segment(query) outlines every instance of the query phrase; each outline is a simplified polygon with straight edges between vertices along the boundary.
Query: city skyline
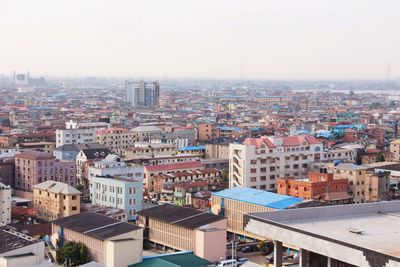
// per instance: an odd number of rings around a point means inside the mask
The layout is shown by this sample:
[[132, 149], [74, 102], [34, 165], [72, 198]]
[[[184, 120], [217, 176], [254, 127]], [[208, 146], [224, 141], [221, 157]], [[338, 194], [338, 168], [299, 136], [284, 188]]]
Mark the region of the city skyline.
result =
[[390, 77], [397, 78], [400, 73], [400, 58], [396, 51], [400, 44], [400, 37], [395, 34], [400, 25], [400, 20], [397, 15], [400, 10], [400, 3], [393, 1], [337, 1], [333, 3], [326, 1], [305, 0], [293, 2], [255, 1], [249, 6], [243, 1], [200, 1], [145, 1], [87, 1], [79, 4], [79, 9], [69, 1], [12, 1], [0, 1], [0, 23], [7, 27], [1, 27], [0, 34], [6, 38], [0, 51], [0, 73], [10, 74], [13, 69], [19, 72], [29, 70], [39, 76], [80, 76], [193, 78], [289, 80], [354, 79], [386, 79], [388, 62], [390, 65]]

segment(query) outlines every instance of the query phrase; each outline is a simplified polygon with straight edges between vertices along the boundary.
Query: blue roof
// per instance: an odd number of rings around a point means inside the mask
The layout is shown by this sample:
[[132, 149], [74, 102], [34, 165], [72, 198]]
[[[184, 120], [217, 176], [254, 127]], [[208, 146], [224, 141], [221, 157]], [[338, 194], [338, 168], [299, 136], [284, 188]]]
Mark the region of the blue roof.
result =
[[204, 150], [207, 148], [203, 145], [198, 145], [200, 146], [188, 146], [178, 149], [181, 151], [187, 151], [200, 150]]
[[218, 128], [222, 131], [233, 131], [240, 132], [241, 130], [241, 128], [239, 127], [234, 127], [222, 126], [218, 126]]
[[280, 209], [285, 209], [295, 204], [299, 203], [303, 201], [303, 199], [274, 193], [262, 190], [255, 189], [251, 188], [237, 187], [227, 189], [217, 192], [212, 193], [213, 195], [225, 198], [227, 198], [267, 207], [282, 210]]

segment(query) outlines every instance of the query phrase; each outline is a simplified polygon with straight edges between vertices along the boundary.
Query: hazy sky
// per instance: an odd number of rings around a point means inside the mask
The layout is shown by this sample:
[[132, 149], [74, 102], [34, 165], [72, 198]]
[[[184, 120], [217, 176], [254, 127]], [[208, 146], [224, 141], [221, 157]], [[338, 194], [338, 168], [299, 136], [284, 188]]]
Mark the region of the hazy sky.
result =
[[391, 77], [400, 76], [400, 0], [394, 0], [173, 0], [0, 0], [0, 73], [9, 73], [14, 69], [21, 72], [29, 69], [33, 76], [43, 75], [84, 76], [88, 75], [115, 76], [142, 76], [239, 78], [241, 61], [243, 64], [243, 78], [286, 79], [354, 78], [385, 78], [387, 62], [391, 64]]

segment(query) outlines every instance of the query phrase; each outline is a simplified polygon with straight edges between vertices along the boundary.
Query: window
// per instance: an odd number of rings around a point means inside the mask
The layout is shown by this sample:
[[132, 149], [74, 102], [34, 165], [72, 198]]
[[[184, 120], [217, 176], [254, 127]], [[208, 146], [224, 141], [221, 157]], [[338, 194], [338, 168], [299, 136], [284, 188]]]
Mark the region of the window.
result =
[[76, 200], [77, 198], [78, 197], [73, 195], [72, 198], [72, 200]]
[[77, 209], [76, 205], [75, 207], [74, 205], [72, 208], [73, 211], [76, 211]]

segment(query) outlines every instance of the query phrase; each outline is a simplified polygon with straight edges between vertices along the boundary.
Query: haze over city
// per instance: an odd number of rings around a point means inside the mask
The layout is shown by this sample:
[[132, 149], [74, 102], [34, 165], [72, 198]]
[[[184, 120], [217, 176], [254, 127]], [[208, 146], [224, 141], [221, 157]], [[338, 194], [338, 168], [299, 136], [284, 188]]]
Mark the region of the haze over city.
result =
[[284, 1], [257, 0], [253, 1], [235, 0], [225, 1], [161, 0], [139, 1], [121, 0], [117, 1], [101, 0], [73, 1], [31, 0], [0, 0], [0, 35], [2, 40], [0, 50], [0, 73], [10, 74], [12, 70], [29, 71], [46, 76], [110, 76], [211, 78], [280, 79], [385, 79], [389, 62], [391, 77], [398, 77], [400, 72], [400, 36], [398, 32], [400, 25], [400, 2], [392, 0], [340, 0], [336, 1], [322, 0]]

